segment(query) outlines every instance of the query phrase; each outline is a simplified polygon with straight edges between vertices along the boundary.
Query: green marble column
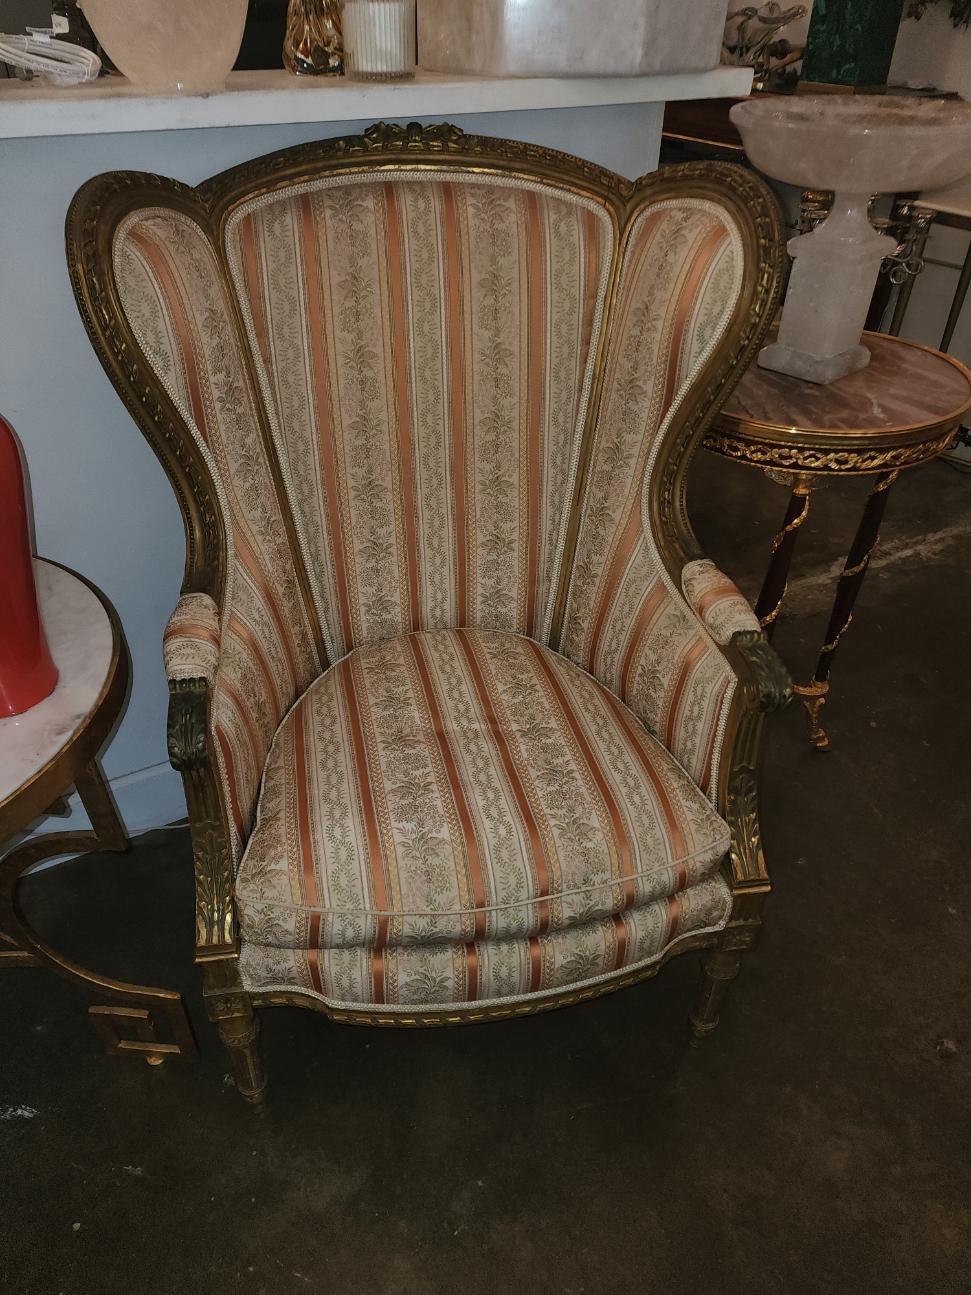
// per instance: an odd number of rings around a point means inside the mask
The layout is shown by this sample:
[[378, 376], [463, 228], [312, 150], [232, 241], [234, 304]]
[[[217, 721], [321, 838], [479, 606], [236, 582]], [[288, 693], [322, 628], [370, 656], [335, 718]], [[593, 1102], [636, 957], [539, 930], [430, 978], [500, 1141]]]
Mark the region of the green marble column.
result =
[[886, 85], [905, 0], [815, 0], [805, 51], [801, 84], [825, 85], [852, 91], [880, 89]]

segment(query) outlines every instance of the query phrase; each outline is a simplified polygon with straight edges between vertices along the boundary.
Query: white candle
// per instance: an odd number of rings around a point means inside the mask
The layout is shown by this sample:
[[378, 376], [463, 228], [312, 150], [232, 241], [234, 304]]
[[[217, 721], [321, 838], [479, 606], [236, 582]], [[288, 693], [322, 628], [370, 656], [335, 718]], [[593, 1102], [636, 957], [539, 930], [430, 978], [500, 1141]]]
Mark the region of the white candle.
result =
[[413, 74], [415, 63], [415, 0], [346, 0], [342, 20], [346, 70], [348, 75], [369, 78], [393, 77]]

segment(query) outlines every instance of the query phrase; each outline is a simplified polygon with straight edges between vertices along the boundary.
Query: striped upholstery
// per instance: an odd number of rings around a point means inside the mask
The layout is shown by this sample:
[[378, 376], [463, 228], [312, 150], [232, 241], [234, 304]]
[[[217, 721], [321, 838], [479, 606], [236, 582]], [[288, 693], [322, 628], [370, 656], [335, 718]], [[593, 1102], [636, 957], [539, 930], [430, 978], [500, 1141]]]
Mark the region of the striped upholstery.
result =
[[399, 1008], [457, 1006], [477, 1003], [510, 1004], [571, 987], [582, 988], [650, 964], [686, 937], [724, 928], [732, 905], [731, 891], [719, 874], [672, 898], [659, 900], [611, 918], [594, 919], [569, 928], [535, 937], [389, 947], [379, 951], [363, 948], [310, 950], [272, 947], [244, 941], [240, 954], [244, 987], [252, 991], [296, 990], [334, 1005], [360, 1009], [381, 1008], [391, 1016]]
[[626, 702], [703, 789], [714, 789], [720, 724], [727, 711], [736, 679], [666, 571], [644, 514], [662, 431], [690, 385], [693, 372], [726, 327], [742, 281], [741, 242], [722, 209], [704, 200], [687, 199], [648, 207], [637, 219], [627, 246], [605, 364], [606, 369], [562, 639], [562, 650]]
[[222, 503], [229, 552], [227, 586], [221, 614], [219, 661], [212, 706], [214, 732], [228, 806], [233, 847], [238, 855], [248, 837], [267, 751], [285, 711], [321, 669], [314, 643], [312, 617], [303, 603], [282, 514], [262, 444], [256, 407], [214, 252], [205, 234], [186, 216], [162, 208], [138, 212], [119, 227], [114, 244], [114, 267], [121, 300], [136, 337], [205, 454]]
[[721, 645], [727, 644], [736, 633], [758, 631], [761, 626], [750, 605], [734, 583], [707, 558], [687, 564], [682, 573], [682, 584], [685, 596], [698, 617], [714, 640]]
[[[664, 430], [733, 310], [743, 271], [740, 240], [721, 207], [699, 199], [657, 202], [639, 214], [620, 252], [608, 202], [515, 176], [390, 170], [320, 179], [240, 201], [227, 216], [221, 250], [185, 210], [150, 207], [123, 219], [114, 236], [114, 270], [121, 302], [137, 340], [202, 452], [214, 483], [226, 537], [226, 584], [218, 606], [199, 592], [183, 597], [165, 633], [167, 675], [212, 681], [211, 725], [234, 851], [244, 982], [251, 990], [296, 987], [334, 1003], [390, 1008], [501, 1001], [594, 981], [657, 960], [674, 941], [725, 925], [732, 899], [719, 871], [729, 831], [712, 807], [721, 731], [736, 680], [716, 644], [749, 620], [710, 564], [691, 564], [678, 582], [664, 570], [644, 511]], [[569, 526], [598, 353], [606, 363], [578, 526]], [[548, 647], [557, 597], [566, 594], [560, 655]], [[567, 590], [558, 584], [574, 543]]]
[[163, 635], [163, 657], [167, 680], [204, 678], [211, 688], [214, 684], [219, 662], [220, 641], [218, 611], [211, 597], [200, 592], [181, 596], [170, 617]]
[[620, 914], [668, 900], [673, 930], [681, 896], [714, 873], [728, 848], [728, 829], [696, 786], [617, 699], [559, 655], [522, 636], [468, 629], [421, 632], [357, 649], [313, 684], [283, 723], [268, 760], [258, 819], [236, 882], [243, 939], [257, 945], [324, 950], [369, 948], [374, 952], [376, 987], [384, 949], [531, 939], [538, 960], [539, 938], [606, 918], [616, 919], [617, 940], [626, 939]]
[[333, 661], [355, 646], [408, 631], [474, 624], [546, 637], [571, 490], [613, 252], [612, 222], [599, 203], [531, 182], [464, 175], [447, 181], [418, 173], [406, 180], [374, 176], [328, 179], [243, 203], [227, 223], [227, 252]]

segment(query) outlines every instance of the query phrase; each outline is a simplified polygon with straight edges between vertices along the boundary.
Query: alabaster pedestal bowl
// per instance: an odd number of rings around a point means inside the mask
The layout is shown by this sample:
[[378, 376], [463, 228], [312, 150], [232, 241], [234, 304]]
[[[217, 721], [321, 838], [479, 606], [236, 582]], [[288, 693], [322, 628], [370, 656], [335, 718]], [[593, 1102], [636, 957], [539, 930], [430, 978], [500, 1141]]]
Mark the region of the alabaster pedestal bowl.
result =
[[82, 0], [82, 9], [102, 46], [121, 73], [144, 92], [200, 94], [222, 89], [239, 53], [248, 7], [247, 0], [131, 0]]
[[884, 95], [860, 96], [792, 96], [749, 100], [732, 108], [731, 119], [740, 131], [750, 162], [773, 178], [804, 188], [872, 194], [942, 187], [971, 171], [971, 103], [923, 100]]
[[896, 250], [893, 241], [877, 233], [867, 217], [868, 203], [875, 194], [936, 188], [953, 183], [971, 171], [971, 104], [884, 96], [802, 96], [750, 99], [730, 111], [751, 163], [773, 178], [799, 187], [835, 192], [830, 216], [810, 234], [789, 241], [794, 265], [777, 342], [762, 351], [760, 365], [819, 383], [829, 383], [868, 364], [870, 354], [859, 341], [882, 260]]

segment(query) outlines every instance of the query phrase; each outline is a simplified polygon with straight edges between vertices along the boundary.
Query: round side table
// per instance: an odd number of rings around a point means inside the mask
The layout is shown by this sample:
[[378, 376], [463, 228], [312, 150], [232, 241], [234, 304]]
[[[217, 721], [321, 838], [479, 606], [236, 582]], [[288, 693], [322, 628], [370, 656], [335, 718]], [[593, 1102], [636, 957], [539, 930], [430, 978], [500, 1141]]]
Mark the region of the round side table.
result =
[[[45, 813], [67, 813], [65, 794], [74, 785], [91, 822], [92, 830], [57, 832], [31, 837], [0, 858], [0, 968], [48, 966], [64, 977], [110, 1000], [88, 1009], [109, 1052], [142, 1054], [150, 1064], [158, 1064], [168, 1056], [195, 1053], [195, 1043], [181, 996], [173, 991], [115, 981], [78, 965], [48, 946], [31, 928], [20, 909], [17, 897], [18, 880], [29, 866], [55, 855], [88, 851], [125, 851], [129, 843], [98, 762], [98, 755], [120, 713], [128, 686], [129, 662], [117, 616], [106, 598], [82, 577], [54, 563], [35, 558], [35, 575], [41, 612], [51, 652], [59, 672], [57, 686], [48, 697], [21, 715], [0, 719], [0, 842], [12, 839]], [[165, 1038], [156, 1032], [164, 1020]]]
[[853, 608], [877, 540], [890, 488], [902, 470], [922, 464], [950, 448], [964, 416], [971, 408], [971, 373], [953, 356], [885, 334], [867, 333], [863, 337], [872, 355], [871, 365], [826, 387], [751, 365], [703, 441], [708, 450], [760, 469], [792, 491], [781, 528], [772, 541], [772, 554], [755, 611], [770, 638], [783, 607], [797, 534], [808, 517], [813, 488], [824, 478], [847, 474], [876, 476], [839, 581], [827, 632], [811, 682], [794, 687], [807, 709], [810, 741], [824, 751], [830, 742], [818, 718], [829, 691], [829, 676], [838, 642], [852, 620]]

